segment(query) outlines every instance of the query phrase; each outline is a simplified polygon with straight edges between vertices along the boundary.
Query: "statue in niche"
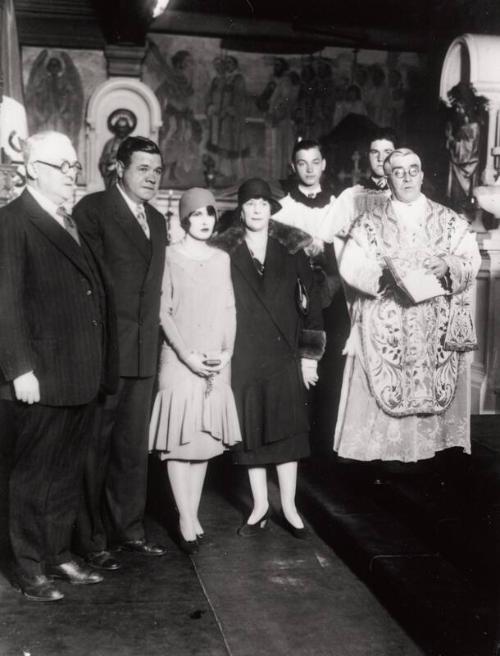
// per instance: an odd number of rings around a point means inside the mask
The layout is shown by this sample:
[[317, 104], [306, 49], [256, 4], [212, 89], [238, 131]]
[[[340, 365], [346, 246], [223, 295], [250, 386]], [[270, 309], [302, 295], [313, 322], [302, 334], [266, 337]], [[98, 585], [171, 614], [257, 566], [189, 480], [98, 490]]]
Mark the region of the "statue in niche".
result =
[[26, 92], [26, 103], [28, 110], [29, 133], [34, 133], [44, 130], [55, 130], [66, 134], [77, 148], [83, 117], [84, 96], [80, 76], [69, 54], [63, 51], [50, 52], [45, 48], [37, 57], [30, 72]]
[[119, 147], [123, 140], [133, 132], [137, 124], [137, 118], [133, 112], [127, 109], [116, 109], [109, 116], [107, 122], [107, 126], [109, 130], [114, 136], [107, 141], [104, 146], [98, 163], [99, 169], [104, 181], [106, 189], [110, 187], [116, 182], [116, 157]]
[[446, 134], [446, 143], [449, 159], [449, 174], [447, 195], [453, 208], [460, 210], [471, 200], [473, 189], [479, 182], [479, 168], [481, 129], [486, 119], [487, 99], [482, 96], [477, 96], [473, 85], [464, 82], [460, 82], [448, 92]]

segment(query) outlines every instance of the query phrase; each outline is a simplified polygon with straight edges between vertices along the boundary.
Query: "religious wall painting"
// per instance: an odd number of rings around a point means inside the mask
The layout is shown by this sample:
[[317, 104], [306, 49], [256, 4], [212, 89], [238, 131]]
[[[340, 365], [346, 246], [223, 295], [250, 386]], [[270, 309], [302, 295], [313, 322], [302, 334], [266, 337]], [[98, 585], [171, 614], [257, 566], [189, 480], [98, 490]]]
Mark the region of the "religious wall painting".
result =
[[84, 96], [81, 78], [72, 58], [68, 52], [57, 50], [51, 51], [44, 49], [38, 55], [31, 68], [25, 94], [29, 129], [30, 133], [46, 130], [55, 130], [66, 134], [71, 140], [74, 145], [78, 148], [79, 135], [83, 120]]
[[[90, 97], [97, 86], [107, 79], [104, 52], [97, 50], [68, 49], [64, 50], [26, 46], [22, 47], [23, 79], [29, 130], [30, 134], [43, 129], [57, 129], [67, 134], [74, 144], [79, 160], [84, 164], [86, 155], [85, 132], [85, 109]], [[86, 184], [85, 176], [86, 166], [78, 179], [79, 184]]]
[[[162, 188], [177, 189], [209, 184], [220, 190], [236, 186], [242, 178], [256, 175], [271, 179], [286, 178], [291, 150], [297, 137], [324, 139], [335, 133], [338, 126], [344, 131], [346, 116], [355, 131], [372, 123], [391, 125], [404, 137], [428, 115], [421, 111], [424, 61], [413, 53], [391, 53], [328, 47], [313, 55], [274, 55], [223, 50], [219, 39], [176, 35], [151, 35], [142, 73], [142, 81], [153, 90], [161, 104], [163, 124], [159, 140], [165, 163]], [[62, 129], [76, 143], [79, 159], [85, 161], [84, 109], [92, 93], [107, 78], [103, 51], [56, 50], [28, 47], [23, 49], [25, 83], [31, 132], [48, 127]], [[330, 172], [350, 176], [353, 165], [352, 152], [343, 155], [338, 151]], [[340, 160], [343, 169], [334, 170]]]
[[[423, 66], [418, 56], [411, 53], [390, 53], [327, 47], [313, 55], [272, 55], [222, 50], [218, 39], [198, 37], [153, 35], [144, 67], [144, 80], [154, 90], [162, 105], [164, 124], [160, 146], [166, 163], [162, 187], [184, 187], [209, 181], [216, 189], [236, 185], [244, 177], [259, 175], [273, 179], [282, 179], [288, 175], [290, 154], [297, 137], [327, 139], [348, 115], [352, 125], [393, 127], [403, 136], [408, 132], [407, 101], [412, 96], [411, 73], [419, 74]], [[351, 151], [347, 157], [337, 157], [353, 167]]]

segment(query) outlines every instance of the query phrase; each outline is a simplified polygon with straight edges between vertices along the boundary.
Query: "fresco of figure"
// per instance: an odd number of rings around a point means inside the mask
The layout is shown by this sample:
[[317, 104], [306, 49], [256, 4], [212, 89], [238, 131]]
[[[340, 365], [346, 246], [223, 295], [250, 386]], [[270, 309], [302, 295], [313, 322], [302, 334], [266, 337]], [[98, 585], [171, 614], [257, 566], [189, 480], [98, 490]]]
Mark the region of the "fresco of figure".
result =
[[46, 130], [55, 130], [67, 135], [77, 148], [83, 117], [84, 94], [80, 75], [69, 54], [63, 51], [54, 51], [50, 53], [45, 48], [37, 57], [30, 72], [26, 90], [26, 105], [28, 109], [28, 121], [30, 134]]
[[106, 189], [110, 188], [116, 180], [116, 155], [120, 145], [134, 130], [137, 124], [137, 119], [135, 115], [132, 111], [125, 109], [117, 109], [110, 114], [107, 123], [109, 131], [114, 135], [104, 145], [98, 164], [99, 170], [103, 178]]
[[214, 65], [217, 74], [212, 81], [207, 106], [207, 114], [210, 120], [207, 150], [217, 155], [217, 167], [220, 175], [228, 182], [235, 182], [246, 176], [245, 159], [249, 154], [246, 130], [246, 110], [247, 96], [245, 79], [239, 69], [239, 62], [234, 56], [228, 56], [223, 58], [216, 58]]
[[289, 170], [290, 155], [295, 141], [296, 132], [293, 119], [300, 89], [300, 79], [297, 73], [290, 71], [289, 63], [284, 59], [280, 57], [274, 59], [272, 76], [261, 95], [257, 100], [257, 107], [266, 113], [266, 118], [270, 125], [271, 135], [270, 161], [271, 165], [270, 174], [272, 178], [280, 179], [286, 177]]
[[164, 79], [156, 91], [162, 110], [163, 125], [160, 131], [160, 149], [162, 153], [165, 170], [163, 184], [173, 183], [183, 184], [200, 161], [200, 147], [202, 136], [202, 127], [195, 117], [193, 107], [195, 90], [193, 86], [194, 62], [192, 54], [186, 50], [179, 50], [170, 58], [170, 63], [165, 62]]

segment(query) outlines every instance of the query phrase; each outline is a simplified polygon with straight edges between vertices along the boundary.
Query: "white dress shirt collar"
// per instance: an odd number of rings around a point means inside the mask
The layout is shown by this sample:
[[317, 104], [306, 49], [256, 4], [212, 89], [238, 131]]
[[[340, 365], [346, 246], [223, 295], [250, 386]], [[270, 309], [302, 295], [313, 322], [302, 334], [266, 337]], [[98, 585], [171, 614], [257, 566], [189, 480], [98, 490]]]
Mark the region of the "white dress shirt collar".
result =
[[117, 183], [117, 187], [119, 191], [124, 199], [127, 205], [135, 217], [137, 216], [137, 209], [140, 204], [144, 207], [144, 203], [138, 203], [134, 201], [128, 196], [123, 188], [120, 184], [121, 183]]
[[59, 206], [49, 199], [38, 190], [31, 185], [29, 183], [26, 188], [33, 197], [38, 204], [53, 218], [64, 228], [63, 217], [57, 213]]

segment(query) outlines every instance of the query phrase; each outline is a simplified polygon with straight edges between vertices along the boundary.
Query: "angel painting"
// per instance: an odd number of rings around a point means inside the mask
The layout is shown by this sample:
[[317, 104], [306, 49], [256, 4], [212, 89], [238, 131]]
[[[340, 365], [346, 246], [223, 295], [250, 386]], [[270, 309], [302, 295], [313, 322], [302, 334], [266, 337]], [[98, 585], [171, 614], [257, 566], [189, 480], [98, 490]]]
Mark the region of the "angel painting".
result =
[[202, 126], [196, 118], [194, 112], [195, 91], [193, 85], [195, 60], [188, 50], [178, 50], [167, 60], [152, 40], [149, 44], [150, 53], [161, 67], [162, 73], [162, 81], [155, 91], [162, 110], [163, 125], [160, 131], [160, 144], [165, 170], [162, 184], [167, 186], [172, 184], [183, 185], [193, 182], [193, 179], [203, 179], [200, 163], [200, 154], [202, 135]]
[[43, 130], [55, 130], [67, 134], [77, 149], [80, 130], [83, 118], [84, 95], [80, 76], [69, 54], [63, 51], [49, 51], [45, 49], [37, 56], [30, 73], [26, 93], [29, 128], [31, 134]]

